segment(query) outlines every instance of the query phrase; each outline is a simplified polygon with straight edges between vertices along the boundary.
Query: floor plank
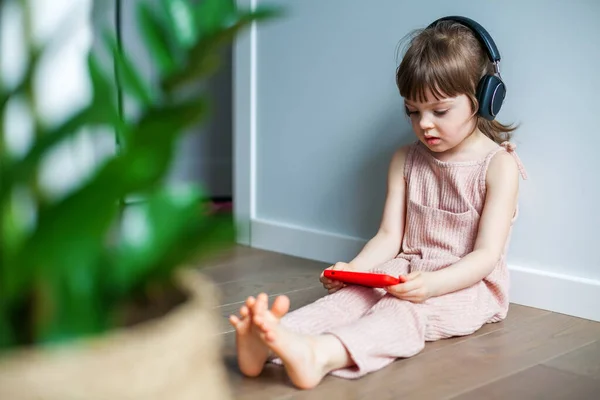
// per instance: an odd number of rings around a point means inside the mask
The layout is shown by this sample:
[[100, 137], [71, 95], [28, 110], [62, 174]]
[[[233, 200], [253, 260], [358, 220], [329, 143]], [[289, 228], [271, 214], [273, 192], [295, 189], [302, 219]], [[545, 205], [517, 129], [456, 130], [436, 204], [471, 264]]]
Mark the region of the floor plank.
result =
[[237, 282], [259, 282], [263, 279], [272, 276], [282, 277], [288, 279], [291, 288], [300, 288], [294, 285], [303, 284], [292, 280], [292, 278], [299, 275], [314, 277], [310, 285], [314, 284], [314, 278], [318, 283], [318, 278], [322, 270], [328, 266], [327, 264], [320, 262], [268, 252], [261, 253], [253, 253], [249, 256], [232, 257], [223, 262], [206, 267], [201, 267], [202, 273], [209, 277], [212, 281], [219, 285], [225, 285]]
[[600, 395], [600, 381], [541, 365], [537, 365], [528, 369], [456, 397], [452, 400], [478, 400], [482, 399], [491, 400], [517, 399], [522, 400], [538, 399], [543, 400], [565, 399], [574, 400], [588, 400], [597, 399]]
[[425, 348], [422, 353], [439, 350], [440, 348], [461, 343], [465, 341], [497, 331], [501, 329], [518, 326], [532, 319], [541, 317], [552, 313], [548, 311], [514, 304], [511, 304], [508, 314], [505, 320], [497, 323], [487, 324], [471, 335], [462, 337], [457, 337], [441, 340], [435, 342], [427, 343]]
[[[600, 336], [597, 341], [565, 354], [554, 358], [544, 363], [544, 365], [565, 371], [600, 380]], [[600, 392], [598, 396], [600, 399]]]
[[270, 253], [261, 250], [246, 246], [238, 245], [234, 245], [234, 246], [221, 250], [216, 251], [197, 262], [197, 267], [204, 269], [210, 269], [216, 267], [232, 264], [236, 262], [245, 262], [250, 259], [255, 258], [261, 258], [269, 255]]
[[569, 351], [593, 340], [600, 332], [600, 324], [558, 314], [549, 314], [544, 316], [528, 320], [524, 323], [470, 339], [453, 346], [445, 347], [435, 352], [422, 354], [410, 359], [398, 361], [379, 373], [364, 378], [364, 384], [377, 384], [389, 380], [396, 385], [395, 394], [403, 398], [430, 398], [435, 399], [458, 394], [466, 390], [511, 374], [516, 371], [533, 366], [555, 355]]

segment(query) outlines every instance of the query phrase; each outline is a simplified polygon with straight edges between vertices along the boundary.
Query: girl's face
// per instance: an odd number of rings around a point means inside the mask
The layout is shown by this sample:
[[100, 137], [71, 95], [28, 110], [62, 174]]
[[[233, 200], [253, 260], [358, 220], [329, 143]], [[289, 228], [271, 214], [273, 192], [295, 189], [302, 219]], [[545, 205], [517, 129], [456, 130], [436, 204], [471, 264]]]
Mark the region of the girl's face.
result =
[[413, 129], [419, 140], [424, 144], [432, 151], [438, 153], [444, 152], [453, 148], [463, 142], [474, 130], [476, 119], [472, 117], [472, 110], [469, 98], [465, 95], [437, 100], [428, 89], [426, 92], [427, 101], [423, 103], [413, 101], [405, 100], [406, 111], [410, 118]]

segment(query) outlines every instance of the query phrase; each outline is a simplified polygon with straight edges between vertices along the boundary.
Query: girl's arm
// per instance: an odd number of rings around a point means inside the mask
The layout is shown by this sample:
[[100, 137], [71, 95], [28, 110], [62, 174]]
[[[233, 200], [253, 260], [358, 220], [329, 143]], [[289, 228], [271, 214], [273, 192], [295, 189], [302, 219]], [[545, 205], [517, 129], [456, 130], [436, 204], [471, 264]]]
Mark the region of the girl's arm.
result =
[[375, 267], [397, 256], [400, 251], [401, 243], [404, 234], [405, 216], [405, 192], [406, 188], [404, 176], [404, 168], [408, 147], [401, 147], [394, 155], [391, 160], [388, 172], [387, 194], [381, 224], [377, 233], [365, 246], [362, 250], [349, 264], [352, 269], [360, 271], [365, 271]]
[[517, 204], [519, 184], [519, 170], [514, 158], [508, 153], [500, 152], [491, 160], [486, 178], [487, 191], [484, 208], [480, 219], [478, 234], [473, 251], [451, 266], [432, 273], [426, 280], [430, 281], [430, 297], [438, 296], [452, 292], [471, 286], [480, 281], [490, 274], [503, 253]]

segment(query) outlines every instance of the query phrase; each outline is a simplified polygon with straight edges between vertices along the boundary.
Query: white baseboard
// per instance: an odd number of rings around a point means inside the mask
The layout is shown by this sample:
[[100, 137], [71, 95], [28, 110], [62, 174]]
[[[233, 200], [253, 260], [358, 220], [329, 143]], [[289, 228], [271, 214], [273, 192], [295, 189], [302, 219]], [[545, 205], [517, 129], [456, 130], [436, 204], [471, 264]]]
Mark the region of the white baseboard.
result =
[[600, 322], [600, 281], [534, 269], [508, 264], [511, 276], [511, 285], [510, 298], [512, 303], [524, 305], [596, 321]]
[[323, 262], [332, 263], [339, 261], [350, 261], [364, 247], [365, 241], [354, 237], [338, 235], [326, 232], [270, 221], [253, 219], [251, 225], [251, 246], [258, 248]]
[[[553, 273], [509, 264], [511, 279], [510, 298], [512, 303], [538, 308], [600, 322], [600, 281]], [[325, 232], [268, 220], [254, 219], [251, 224], [251, 246], [257, 248], [333, 264], [337, 261], [349, 261], [362, 249], [366, 242], [362, 239]]]

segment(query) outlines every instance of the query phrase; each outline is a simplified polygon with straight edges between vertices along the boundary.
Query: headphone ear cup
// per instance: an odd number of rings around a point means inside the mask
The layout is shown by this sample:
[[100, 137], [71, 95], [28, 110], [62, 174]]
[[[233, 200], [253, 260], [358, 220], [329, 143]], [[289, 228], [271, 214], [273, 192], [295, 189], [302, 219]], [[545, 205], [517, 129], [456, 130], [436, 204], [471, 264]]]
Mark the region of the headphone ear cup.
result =
[[478, 111], [481, 116], [488, 120], [494, 120], [501, 108], [506, 95], [506, 88], [502, 80], [498, 76], [492, 75], [485, 75], [480, 81], [477, 88], [476, 96], [479, 102], [479, 109]]

